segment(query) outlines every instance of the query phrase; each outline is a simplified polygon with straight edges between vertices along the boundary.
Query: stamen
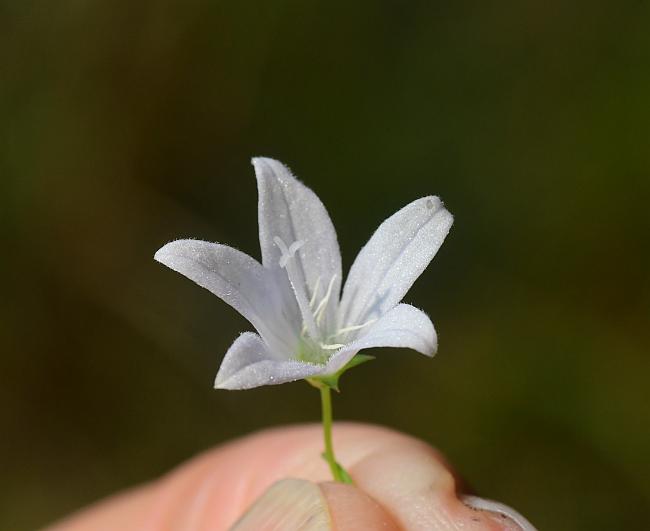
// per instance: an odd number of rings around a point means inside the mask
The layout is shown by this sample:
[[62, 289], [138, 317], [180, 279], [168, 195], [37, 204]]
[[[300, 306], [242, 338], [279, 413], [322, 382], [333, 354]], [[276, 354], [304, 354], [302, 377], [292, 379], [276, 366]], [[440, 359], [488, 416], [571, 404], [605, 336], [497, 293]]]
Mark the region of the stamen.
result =
[[332, 292], [333, 285], [338, 275], [333, 275], [329, 283], [326, 293], [325, 297], [321, 300], [317, 307], [314, 311], [314, 315], [318, 324], [320, 324], [322, 317], [324, 313], [324, 310], [328, 302]]
[[345, 344], [332, 344], [320, 343], [320, 347], [325, 350], [336, 350], [340, 348], [345, 346]]
[[321, 277], [319, 276], [318, 276], [314, 286], [313, 293], [311, 299], [309, 303], [310, 309], [314, 304], [317, 297], [318, 291], [319, 290]]
[[346, 334], [353, 331], [359, 330], [368, 326], [375, 323], [377, 320], [376, 318], [368, 321], [360, 325], [355, 325], [341, 328], [334, 333], [328, 336], [327, 339], [329, 341], [341, 335]]
[[282, 239], [276, 236], [274, 241], [281, 251], [282, 255], [279, 261], [279, 265], [286, 270], [288, 278], [295, 295], [303, 320], [303, 330], [307, 331], [311, 337], [315, 339], [319, 337], [319, 331], [313, 314], [307, 299], [305, 281], [302, 270], [297, 267], [293, 259], [296, 251], [305, 243], [301, 240], [294, 242], [288, 247]]
[[377, 321], [377, 319], [372, 319], [360, 325], [357, 325], [345, 327], [340, 329], [332, 336], [330, 337], [335, 337], [341, 334], [361, 329]]

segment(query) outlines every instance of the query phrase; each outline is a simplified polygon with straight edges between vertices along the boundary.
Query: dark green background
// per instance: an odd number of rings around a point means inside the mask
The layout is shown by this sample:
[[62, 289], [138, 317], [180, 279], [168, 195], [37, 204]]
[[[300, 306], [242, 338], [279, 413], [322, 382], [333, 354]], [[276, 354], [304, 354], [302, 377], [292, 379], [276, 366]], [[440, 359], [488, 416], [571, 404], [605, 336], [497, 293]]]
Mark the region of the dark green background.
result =
[[431, 314], [440, 335], [439, 355], [432, 361], [408, 351], [377, 351], [378, 360], [348, 374], [335, 404], [338, 417], [386, 424], [429, 440], [445, 453], [479, 493], [512, 504], [544, 530], [643, 529], [650, 495], [649, 375], [650, 7], [648, 1], [572, 2], [367, 1], [363, 2], [71, 1], [0, 2], [0, 218], [2, 292], [0, 296], [0, 529], [30, 530], [117, 489], [150, 479], [215, 443], [270, 425], [318, 419], [318, 395], [303, 382], [237, 393], [212, 391], [213, 377], [230, 342], [249, 325], [221, 301], [153, 261], [153, 251], [170, 239], [189, 236], [230, 244], [259, 257], [252, 155], [269, 155], [284, 161], [324, 199], [337, 227], [346, 268], [380, 221], [417, 196], [439, 194], [457, 219], [448, 240], [406, 299]]

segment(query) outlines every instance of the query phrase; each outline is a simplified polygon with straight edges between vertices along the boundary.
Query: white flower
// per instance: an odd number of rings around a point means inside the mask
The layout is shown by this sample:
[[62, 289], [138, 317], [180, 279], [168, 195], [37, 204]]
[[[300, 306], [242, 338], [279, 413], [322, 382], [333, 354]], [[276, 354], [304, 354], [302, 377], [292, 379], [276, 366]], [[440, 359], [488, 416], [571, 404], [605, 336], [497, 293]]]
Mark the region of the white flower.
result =
[[230, 246], [189, 239], [173, 241], [156, 252], [155, 259], [199, 284], [232, 306], [252, 324], [258, 333], [245, 332], [236, 339], [227, 352], [216, 377], [215, 388], [242, 389], [334, 374], [345, 366], [360, 350], [375, 347], [406, 347], [432, 357], [437, 347], [437, 337], [432, 323], [424, 312], [400, 301], [437, 252], [454, 220], [437, 196], [424, 197], [409, 204], [382, 223], [356, 258], [340, 296], [342, 279], [341, 258], [335, 230], [325, 207], [312, 191], [293, 177], [289, 170], [279, 162], [268, 158], [254, 158], [253, 163], [257, 178], [259, 196], [258, 215], [262, 263]]

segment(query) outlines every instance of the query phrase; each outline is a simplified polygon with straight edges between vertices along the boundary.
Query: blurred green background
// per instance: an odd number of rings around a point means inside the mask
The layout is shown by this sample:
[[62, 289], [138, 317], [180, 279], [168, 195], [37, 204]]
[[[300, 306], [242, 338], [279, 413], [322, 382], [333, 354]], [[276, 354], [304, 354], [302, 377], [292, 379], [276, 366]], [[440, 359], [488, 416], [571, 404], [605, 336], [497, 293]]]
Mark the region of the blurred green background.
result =
[[268, 425], [318, 420], [318, 395], [303, 382], [237, 393], [212, 391], [213, 377], [228, 346], [248, 324], [220, 300], [153, 261], [153, 252], [168, 240], [189, 236], [231, 244], [258, 257], [256, 191], [250, 157], [263, 154], [283, 160], [324, 200], [337, 227], [346, 269], [379, 222], [409, 201], [426, 194], [439, 194], [457, 219], [448, 240], [406, 300], [430, 313], [440, 335], [439, 355], [432, 361], [408, 351], [377, 351], [378, 360], [348, 374], [334, 406], [338, 418], [383, 423], [431, 441], [444, 452], [479, 493], [512, 504], [543, 530], [642, 529], [650, 496], [650, 426], [648, 408], [650, 286], [648, 237], [650, 226], [650, 2], [574, 2], [362, 1], [358, 2], [86, 1], [0, 1], [0, 216], [2, 291], [0, 307], [0, 530], [31, 530], [120, 488], [153, 478], [205, 448]]

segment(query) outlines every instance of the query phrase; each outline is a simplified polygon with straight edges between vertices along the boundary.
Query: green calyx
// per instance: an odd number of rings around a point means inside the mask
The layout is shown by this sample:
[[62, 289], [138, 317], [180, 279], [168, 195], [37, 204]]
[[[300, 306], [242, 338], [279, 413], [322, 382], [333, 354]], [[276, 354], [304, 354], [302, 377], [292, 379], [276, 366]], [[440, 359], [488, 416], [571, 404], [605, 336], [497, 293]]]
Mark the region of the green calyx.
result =
[[346, 365], [333, 374], [311, 378], [307, 379], [308, 383], [319, 389], [324, 386], [340, 393], [339, 384], [339, 378], [348, 370], [376, 358], [374, 356], [363, 354], [356, 354]]

